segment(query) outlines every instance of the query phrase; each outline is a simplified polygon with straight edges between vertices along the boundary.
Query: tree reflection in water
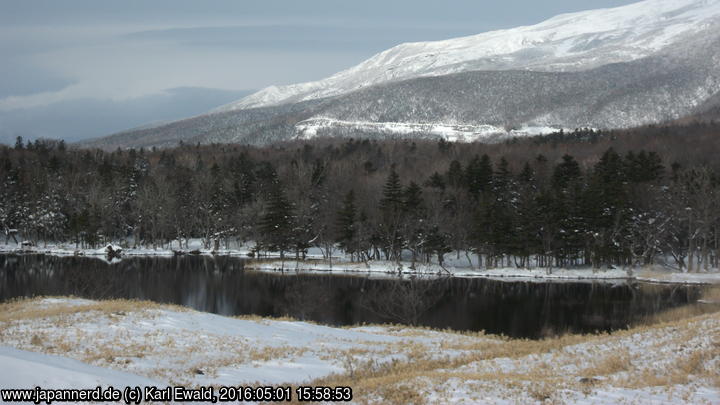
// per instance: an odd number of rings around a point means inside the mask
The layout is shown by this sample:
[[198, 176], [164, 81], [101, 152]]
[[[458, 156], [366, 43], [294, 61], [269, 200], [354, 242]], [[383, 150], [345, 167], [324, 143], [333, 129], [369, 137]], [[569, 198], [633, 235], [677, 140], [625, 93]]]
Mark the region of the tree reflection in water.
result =
[[371, 289], [363, 291], [360, 305], [388, 321], [416, 326], [424, 314], [438, 303], [443, 296], [446, 290], [447, 279], [440, 279], [431, 277], [411, 276], [406, 278], [392, 279]]
[[203, 256], [130, 258], [111, 264], [96, 258], [82, 257], [58, 257], [39, 255], [0, 255], [0, 301], [23, 296], [52, 295], [72, 295], [94, 299], [115, 298], [135, 298], [182, 305], [203, 311], [227, 315], [287, 316], [336, 326], [387, 322], [462, 330], [484, 331], [515, 337], [535, 338], [562, 332], [586, 333], [624, 328], [662, 310], [694, 301], [699, 295], [700, 287], [658, 285], [637, 283], [537, 283], [526, 281], [507, 282], [484, 279], [406, 277], [401, 279], [322, 274], [266, 273], [244, 270], [244, 261], [239, 258]]

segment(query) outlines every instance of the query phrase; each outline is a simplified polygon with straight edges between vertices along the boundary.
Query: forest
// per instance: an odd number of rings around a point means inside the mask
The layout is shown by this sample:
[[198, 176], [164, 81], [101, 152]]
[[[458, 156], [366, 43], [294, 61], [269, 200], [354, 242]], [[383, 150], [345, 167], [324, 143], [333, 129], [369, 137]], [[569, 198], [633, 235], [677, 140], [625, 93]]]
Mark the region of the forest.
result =
[[81, 247], [97, 247], [113, 241], [127, 247], [163, 247], [174, 241], [202, 238], [208, 250], [251, 242], [256, 256], [272, 251], [303, 258], [309, 248], [318, 247], [328, 256], [340, 250], [356, 261], [381, 260], [443, 263], [448, 254], [475, 255], [482, 267], [626, 267], [659, 264], [690, 272], [718, 268], [720, 240], [720, 124], [689, 124], [672, 126], [655, 126], [619, 131], [579, 130], [540, 137], [510, 139], [497, 144], [457, 143], [435, 140], [327, 138], [254, 147], [228, 144], [182, 145], [171, 149], [114, 150], [80, 149], [56, 140], [23, 141], [20, 137], [14, 146], [0, 146], [0, 225], [6, 232], [5, 244], [16, 235], [27, 243], [69, 242]]

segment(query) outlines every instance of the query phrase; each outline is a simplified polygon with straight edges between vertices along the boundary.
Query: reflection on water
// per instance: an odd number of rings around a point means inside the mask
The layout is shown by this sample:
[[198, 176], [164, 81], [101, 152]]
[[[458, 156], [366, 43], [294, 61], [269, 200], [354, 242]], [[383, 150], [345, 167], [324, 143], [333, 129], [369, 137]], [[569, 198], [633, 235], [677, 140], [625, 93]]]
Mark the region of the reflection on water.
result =
[[539, 337], [548, 331], [585, 332], [622, 328], [658, 311], [696, 300], [700, 292], [698, 287], [637, 284], [503, 282], [483, 279], [393, 280], [331, 275], [285, 275], [245, 271], [243, 259], [224, 257], [193, 256], [164, 258], [131, 258], [112, 264], [94, 258], [33, 255], [0, 255], [0, 302], [15, 297], [43, 295], [72, 295], [90, 298], [136, 298], [183, 305], [204, 311], [227, 315], [254, 314], [265, 316], [288, 316], [333, 325], [388, 322], [412, 324], [460, 330], [479, 330], [516, 337]]

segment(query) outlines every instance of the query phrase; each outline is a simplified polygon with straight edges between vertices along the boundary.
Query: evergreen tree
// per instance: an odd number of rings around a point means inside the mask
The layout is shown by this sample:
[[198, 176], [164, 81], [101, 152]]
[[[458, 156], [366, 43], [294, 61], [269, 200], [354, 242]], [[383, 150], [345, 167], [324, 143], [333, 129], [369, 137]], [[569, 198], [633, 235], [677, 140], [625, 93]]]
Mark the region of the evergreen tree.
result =
[[341, 248], [353, 258], [358, 249], [357, 236], [357, 228], [356, 224], [357, 216], [357, 209], [355, 203], [355, 196], [354, 191], [350, 190], [346, 195], [342, 205], [336, 216], [336, 241]]
[[541, 229], [540, 214], [537, 203], [538, 189], [534, 171], [528, 163], [526, 163], [517, 178], [515, 189], [513, 192], [513, 231], [511, 235], [511, 253], [520, 259], [518, 267], [530, 267], [530, 254], [542, 252], [542, 242], [540, 236]]
[[[469, 226], [469, 238], [472, 245], [471, 249], [478, 257], [478, 264], [482, 266], [484, 256], [492, 257], [495, 253], [494, 248], [495, 244], [493, 238], [494, 235], [493, 230], [494, 220], [491, 206], [484, 201], [480, 201], [480, 203], [475, 205]], [[491, 263], [485, 264], [489, 267]]]
[[416, 219], [421, 217], [421, 212], [424, 208], [424, 204], [422, 194], [422, 189], [414, 182], [412, 182], [404, 189], [403, 194], [402, 207], [404, 212], [411, 218]]
[[462, 166], [460, 162], [454, 159], [450, 164], [446, 176], [447, 184], [452, 187], [462, 187], [464, 179], [464, 174]]
[[439, 227], [436, 225], [429, 228], [424, 249], [428, 256], [427, 261], [429, 261], [432, 254], [437, 255], [439, 265], [443, 267], [444, 261], [444, 255], [451, 251], [448, 241], [449, 237], [440, 231]]
[[553, 202], [546, 208], [552, 210], [556, 234], [550, 238], [554, 243], [553, 251], [558, 265], [565, 266], [576, 265], [581, 257], [585, 244], [585, 233], [586, 227], [582, 201], [583, 191], [582, 175], [578, 162], [571, 156], [566, 154], [562, 157], [562, 162], [556, 166], [553, 173], [552, 182], [555, 194]]
[[[170, 241], [201, 237], [218, 239], [230, 234], [243, 241], [256, 241], [263, 247], [304, 252], [313, 243], [330, 251], [336, 243], [356, 257], [398, 259], [410, 250], [422, 260], [445, 253], [446, 242], [459, 252], [473, 249], [491, 266], [512, 256], [519, 267], [527, 266], [535, 256], [540, 266], [591, 264], [598, 266], [652, 263], [656, 257], [672, 258], [680, 268], [717, 267], [720, 223], [718, 216], [719, 175], [710, 150], [687, 149], [674, 137], [647, 138], [652, 149], [667, 151], [666, 161], [655, 152], [631, 148], [644, 137], [607, 137], [585, 129], [546, 138], [494, 145], [437, 146], [434, 142], [350, 141], [262, 147], [231, 145], [184, 146], [179, 148], [113, 151], [64, 149], [62, 142], [18, 140], [17, 148], [0, 145], [0, 226], [18, 230], [19, 239], [73, 240], [90, 245], [109, 240], [124, 241], [132, 234], [136, 245], [165, 245]], [[705, 142], [712, 138], [702, 134], [714, 128], [690, 125], [684, 133], [699, 131]], [[354, 180], [357, 193], [351, 198], [337, 193]], [[597, 153], [601, 145], [617, 145], [625, 151], [622, 155], [611, 149]], [[557, 150], [582, 150], [582, 160], [576, 159]], [[391, 160], [403, 163], [404, 184]], [[645, 128], [650, 135], [673, 130], [665, 128]], [[541, 147], [547, 158], [532, 151], [532, 146], [547, 144]], [[530, 161], [501, 159], [501, 154]], [[708, 161], [708, 167], [699, 167], [698, 161]], [[489, 158], [497, 154], [496, 166]], [[510, 167], [520, 169], [516, 176]]]
[[259, 228], [261, 239], [261, 247], [267, 250], [280, 252], [281, 259], [284, 259], [284, 253], [290, 249], [293, 245], [294, 240], [293, 235], [294, 224], [293, 209], [285, 196], [284, 190], [278, 182], [271, 192], [264, 215], [260, 219]]
[[535, 175], [534, 171], [527, 161], [524, 165], [522, 170], [518, 176], [519, 182], [524, 185], [531, 185], [536, 182]]
[[491, 187], [493, 179], [493, 174], [492, 163], [488, 155], [485, 154], [481, 157], [475, 156], [466, 167], [464, 179], [466, 188], [469, 194], [477, 201], [480, 197], [481, 193], [489, 191]]
[[647, 152], [643, 150], [637, 155], [632, 151], [629, 151], [626, 156], [624, 164], [625, 168], [625, 177], [630, 181], [637, 183], [653, 182], [659, 180], [662, 176], [664, 171], [664, 167], [660, 158], [656, 152]]
[[514, 214], [517, 210], [517, 191], [514, 184], [507, 160], [503, 157], [498, 163], [497, 169], [493, 177], [493, 191], [490, 198], [488, 198], [490, 220], [489, 225], [490, 238], [492, 246], [492, 251], [498, 253], [499, 258], [506, 254], [512, 253], [514, 249], [514, 242], [515, 234], [513, 228]]
[[411, 250], [412, 256], [413, 266], [422, 247], [426, 242], [425, 227], [425, 208], [422, 194], [422, 190], [415, 182], [411, 182], [405, 189], [403, 193], [404, 232], [405, 245]]
[[400, 229], [403, 222], [403, 207], [404, 203], [403, 196], [403, 192], [399, 177], [393, 165], [389, 174], [383, 189], [383, 195], [380, 202], [380, 206], [382, 213], [382, 221], [380, 224], [380, 232], [383, 236], [384, 243], [383, 250], [385, 253], [386, 259], [399, 260], [404, 243]]
[[383, 195], [380, 201], [380, 207], [385, 211], [394, 214], [399, 213], [403, 205], [403, 195], [399, 177], [393, 165], [385, 183], [383, 190]]
[[560, 190], [568, 187], [572, 181], [578, 179], [581, 175], [579, 164], [572, 156], [566, 154], [562, 158], [562, 162], [556, 166], [552, 179], [553, 188]]
[[425, 181], [425, 186], [428, 187], [436, 189], [440, 191], [444, 191], [446, 187], [445, 181], [441, 175], [437, 172], [434, 172], [426, 182]]

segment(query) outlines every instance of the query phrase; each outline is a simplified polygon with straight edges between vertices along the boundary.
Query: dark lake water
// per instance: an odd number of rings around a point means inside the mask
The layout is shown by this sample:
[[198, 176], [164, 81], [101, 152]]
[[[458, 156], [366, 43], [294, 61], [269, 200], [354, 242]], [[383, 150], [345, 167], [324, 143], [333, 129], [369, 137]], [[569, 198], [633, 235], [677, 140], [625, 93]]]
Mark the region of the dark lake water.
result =
[[431, 280], [409, 279], [400, 280], [324, 274], [276, 274], [244, 270], [244, 259], [224, 257], [192, 256], [165, 258], [146, 257], [125, 259], [113, 265], [95, 258], [34, 255], [0, 255], [0, 301], [21, 297], [48, 295], [72, 295], [89, 298], [135, 298], [182, 305], [199, 310], [226, 315], [255, 314], [265, 316], [288, 316], [333, 325], [350, 325], [366, 323], [411, 323], [438, 328], [479, 331], [516, 337], [536, 338], [550, 333], [607, 331], [626, 327], [660, 311], [695, 301], [701, 293], [700, 287], [645, 284], [563, 283], [504, 282], [495, 280], [454, 278]]

